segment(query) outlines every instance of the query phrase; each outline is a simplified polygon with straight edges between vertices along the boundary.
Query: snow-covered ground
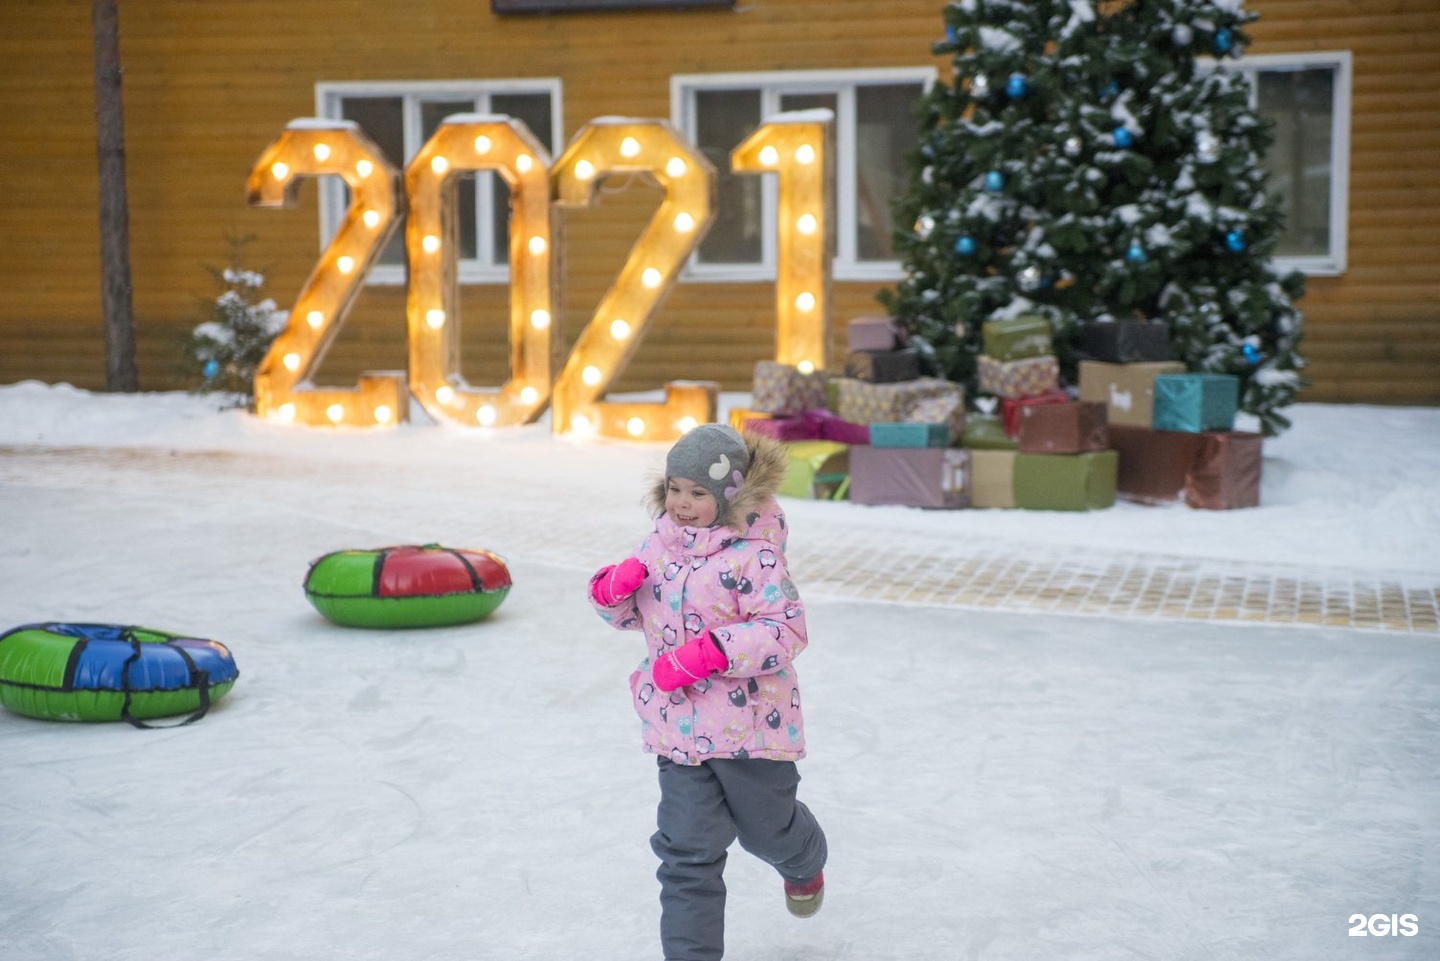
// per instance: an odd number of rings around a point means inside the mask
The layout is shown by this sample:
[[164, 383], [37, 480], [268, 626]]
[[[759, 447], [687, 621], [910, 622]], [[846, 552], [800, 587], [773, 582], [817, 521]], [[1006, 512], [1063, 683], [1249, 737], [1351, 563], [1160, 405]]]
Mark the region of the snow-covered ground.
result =
[[[0, 628], [41, 620], [126, 622], [216, 638], [231, 647], [242, 674], [233, 692], [196, 725], [167, 730], [41, 722], [0, 711], [0, 960], [32, 961], [657, 959], [653, 760], [641, 754], [624, 684], [642, 645], [602, 626], [582, 599], [592, 568], [626, 554], [644, 530], [639, 495], [664, 446], [552, 438], [545, 426], [483, 433], [418, 423], [378, 434], [279, 427], [183, 394], [104, 395], [25, 382], [0, 388]], [[948, 961], [952, 959], [1415, 959], [1440, 957], [1440, 636], [903, 606], [806, 591], [806, 570], [796, 567], [813, 640], [802, 660], [810, 746], [802, 795], [822, 819], [831, 841], [826, 910], [807, 923], [787, 916], [774, 874], [737, 850], [730, 861], [729, 958], [753, 961]], [[1299, 405], [1293, 431], [1267, 444], [1261, 509], [1226, 513], [1120, 505], [1104, 512], [928, 511], [789, 501], [794, 548], [818, 581], [822, 564], [867, 565], [874, 545], [980, 544], [991, 550], [1149, 554], [1327, 570], [1394, 573], [1409, 584], [1440, 584], [1440, 410]], [[299, 590], [309, 560], [334, 549], [430, 542], [489, 548], [507, 557], [516, 587], [492, 619], [465, 627], [383, 632], [344, 629], [322, 620]], [[1355, 914], [1417, 915], [1416, 936], [1349, 936]]]

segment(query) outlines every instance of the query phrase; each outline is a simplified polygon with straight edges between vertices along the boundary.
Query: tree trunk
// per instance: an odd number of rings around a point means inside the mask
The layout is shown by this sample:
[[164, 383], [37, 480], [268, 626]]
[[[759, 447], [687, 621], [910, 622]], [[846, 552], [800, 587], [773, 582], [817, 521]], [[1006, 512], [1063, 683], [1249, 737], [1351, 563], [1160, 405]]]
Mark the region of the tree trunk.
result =
[[94, 44], [101, 256], [102, 307], [105, 331], [106, 359], [106, 390], [132, 392], [139, 390], [134, 327], [131, 272], [129, 254], [128, 215], [117, 0], [92, 0]]

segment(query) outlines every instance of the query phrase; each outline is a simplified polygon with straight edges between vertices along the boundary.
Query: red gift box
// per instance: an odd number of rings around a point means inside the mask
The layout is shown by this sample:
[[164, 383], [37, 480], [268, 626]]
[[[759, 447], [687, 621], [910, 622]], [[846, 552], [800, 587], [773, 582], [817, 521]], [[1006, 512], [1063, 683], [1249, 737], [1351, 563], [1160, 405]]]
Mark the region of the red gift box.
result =
[[1020, 410], [1023, 406], [1070, 403], [1070, 396], [1063, 390], [1057, 388], [1035, 396], [1020, 398], [1001, 398], [1001, 418], [1006, 434], [1013, 439], [1018, 437], [1019, 432]]

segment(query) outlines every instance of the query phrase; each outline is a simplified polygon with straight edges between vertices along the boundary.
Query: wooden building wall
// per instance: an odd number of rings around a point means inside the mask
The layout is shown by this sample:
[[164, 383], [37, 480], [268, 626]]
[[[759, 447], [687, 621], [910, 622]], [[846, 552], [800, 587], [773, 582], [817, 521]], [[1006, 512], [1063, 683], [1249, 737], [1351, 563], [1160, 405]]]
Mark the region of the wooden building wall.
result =
[[[316, 191], [307, 183], [295, 211], [256, 210], [245, 205], [245, 178], [253, 162], [291, 118], [313, 115], [316, 81], [561, 77], [565, 138], [596, 116], [669, 117], [669, 76], [680, 73], [946, 65], [928, 52], [941, 30], [942, 0], [742, 0], [735, 9], [497, 17], [485, 0], [120, 0], [134, 295], [143, 389], [185, 387], [182, 346], [217, 291], [208, 269], [229, 263], [228, 233], [254, 235], [246, 260], [267, 275], [267, 293], [286, 306], [316, 261]], [[1252, 53], [1348, 49], [1354, 53], [1349, 269], [1341, 278], [1311, 278], [1305, 302], [1313, 401], [1440, 404], [1440, 146], [1440, 9], [1430, 0], [1251, 0], [1261, 16]], [[0, 384], [29, 378], [103, 387], [90, 0], [6, 0], [0, 7]], [[772, 284], [684, 284], [673, 290], [618, 389], [647, 390], [673, 378], [720, 380], [727, 389], [746, 389], [754, 360], [773, 353]], [[572, 339], [584, 325], [659, 197], [634, 185], [592, 208], [564, 214], [564, 327]], [[370, 286], [361, 296], [317, 380], [348, 385], [359, 370], [404, 368], [404, 288]], [[505, 287], [469, 285], [462, 290], [465, 372], [475, 384], [505, 379]], [[876, 311], [878, 283], [836, 283], [831, 300], [838, 350], [844, 319]]]

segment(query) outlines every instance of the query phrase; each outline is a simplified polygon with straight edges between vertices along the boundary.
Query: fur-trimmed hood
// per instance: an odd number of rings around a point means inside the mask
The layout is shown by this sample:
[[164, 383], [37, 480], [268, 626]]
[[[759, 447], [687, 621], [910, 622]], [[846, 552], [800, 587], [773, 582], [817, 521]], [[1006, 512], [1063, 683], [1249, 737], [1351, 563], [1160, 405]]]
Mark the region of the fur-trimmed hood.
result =
[[[715, 526], [727, 526], [743, 533], [749, 525], [748, 518], [762, 509], [778, 492], [783, 482], [788, 465], [788, 456], [782, 443], [767, 436], [746, 432], [741, 434], [750, 453], [750, 465], [741, 488], [717, 518]], [[655, 478], [646, 495], [646, 505], [653, 517], [658, 517], [664, 513], [667, 479], [662, 472]]]

